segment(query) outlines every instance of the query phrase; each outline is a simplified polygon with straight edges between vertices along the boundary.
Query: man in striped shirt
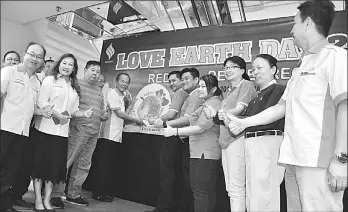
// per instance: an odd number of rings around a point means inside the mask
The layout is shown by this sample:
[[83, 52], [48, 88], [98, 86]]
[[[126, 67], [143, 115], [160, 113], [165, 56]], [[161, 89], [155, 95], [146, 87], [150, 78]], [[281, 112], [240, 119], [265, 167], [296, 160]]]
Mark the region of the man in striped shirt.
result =
[[[84, 110], [93, 110], [93, 114], [90, 119], [84, 118], [73, 118], [70, 123], [69, 135], [68, 158], [67, 166], [69, 169], [72, 164], [71, 174], [68, 179], [67, 196], [66, 200], [70, 203], [87, 207], [88, 203], [82, 196], [82, 185], [87, 177], [91, 164], [91, 160], [97, 141], [99, 133], [101, 121], [106, 119], [107, 114], [104, 110], [104, 104], [102, 92], [99, 86], [98, 80], [99, 80], [101, 74], [100, 63], [97, 61], [88, 61], [84, 70], [84, 78], [79, 79], [79, 83], [81, 94], [79, 101], [79, 109]], [[54, 206], [59, 206], [63, 204], [58, 197], [52, 202]], [[64, 186], [60, 186], [60, 194], [62, 194]]]

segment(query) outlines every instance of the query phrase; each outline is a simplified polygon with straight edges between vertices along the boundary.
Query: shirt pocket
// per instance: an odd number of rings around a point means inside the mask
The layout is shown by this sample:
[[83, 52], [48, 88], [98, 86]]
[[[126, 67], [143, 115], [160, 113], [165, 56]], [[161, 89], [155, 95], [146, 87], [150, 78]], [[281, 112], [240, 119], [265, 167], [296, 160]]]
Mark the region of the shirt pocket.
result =
[[292, 93], [295, 97], [301, 99], [308, 100], [308, 98], [320, 100], [322, 96], [326, 94], [328, 84], [323, 71], [321, 68], [312, 68], [308, 70], [303, 70], [300, 75], [296, 78], [292, 84], [292, 89], [295, 89]]
[[50, 97], [50, 101], [53, 101], [59, 99], [59, 101], [63, 101], [61, 102], [63, 105], [64, 101], [65, 95], [66, 92], [63, 86], [58, 84], [54, 84], [52, 88], [52, 89]]

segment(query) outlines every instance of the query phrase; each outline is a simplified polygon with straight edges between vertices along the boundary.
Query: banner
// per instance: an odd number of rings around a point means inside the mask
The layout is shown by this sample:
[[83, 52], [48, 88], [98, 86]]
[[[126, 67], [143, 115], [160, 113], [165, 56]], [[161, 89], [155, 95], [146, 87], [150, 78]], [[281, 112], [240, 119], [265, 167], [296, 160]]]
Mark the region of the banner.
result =
[[[152, 32], [139, 36], [134, 36], [108, 40], [104, 40], [101, 56], [101, 68], [107, 82], [113, 87], [117, 73], [122, 72], [127, 72], [131, 78], [131, 83], [129, 87], [132, 96], [136, 96], [143, 87], [149, 84], [156, 83], [161, 84], [169, 89], [168, 84], [168, 73], [175, 70], [179, 71], [186, 67], [195, 67], [200, 71], [200, 75], [213, 74], [218, 77], [220, 89], [224, 92], [228, 91], [229, 86], [228, 82], [224, 80], [224, 74], [222, 70], [223, 62], [227, 57], [235, 55], [241, 56], [247, 63], [248, 72], [250, 77], [251, 63], [254, 57], [259, 54], [264, 53], [270, 54], [278, 59], [278, 66], [277, 79], [279, 83], [286, 84], [287, 80], [291, 77], [292, 70], [296, 65], [302, 53], [300, 49], [296, 47], [290, 34], [294, 21], [294, 17], [287, 17], [275, 19], [231, 24], [230, 25], [214, 26], [196, 28], [165, 32]], [[328, 38], [329, 42], [341, 47], [347, 48], [347, 11], [337, 11]]]

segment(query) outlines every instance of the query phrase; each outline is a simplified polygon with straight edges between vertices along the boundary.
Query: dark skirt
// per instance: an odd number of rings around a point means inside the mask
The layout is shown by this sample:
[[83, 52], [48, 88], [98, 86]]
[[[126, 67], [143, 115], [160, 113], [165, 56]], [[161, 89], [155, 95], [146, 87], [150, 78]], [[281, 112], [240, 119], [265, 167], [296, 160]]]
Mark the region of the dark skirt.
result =
[[43, 182], [48, 181], [52, 182], [53, 184], [57, 184], [61, 182], [66, 182], [67, 162], [68, 138], [54, 135], [47, 134], [39, 131], [38, 130], [36, 134], [37, 140], [35, 146], [35, 154], [33, 162], [32, 179], [41, 179]]

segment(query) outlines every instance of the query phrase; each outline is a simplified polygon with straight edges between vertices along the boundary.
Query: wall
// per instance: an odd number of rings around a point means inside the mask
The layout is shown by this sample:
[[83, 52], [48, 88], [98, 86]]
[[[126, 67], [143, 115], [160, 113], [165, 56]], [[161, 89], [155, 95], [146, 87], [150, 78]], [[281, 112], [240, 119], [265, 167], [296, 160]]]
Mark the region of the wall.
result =
[[83, 68], [88, 60], [95, 60], [99, 61], [100, 57], [100, 53], [93, 47], [89, 41], [55, 23], [50, 22], [46, 19], [30, 22], [26, 24], [18, 24], [7, 20], [1, 19], [1, 61], [5, 52], [12, 50], [17, 51], [20, 55], [22, 60], [24, 50], [26, 46], [30, 41], [34, 41], [44, 45], [47, 51], [46, 59], [52, 58], [54, 60], [58, 60], [61, 55], [65, 53], [71, 53], [75, 55], [78, 61], [78, 77], [83, 77]]
[[29, 41], [30, 40], [34, 38], [34, 36], [31, 31], [27, 31], [26, 27], [22, 25], [9, 21], [2, 19], [1, 20], [1, 60], [3, 59], [3, 55], [7, 52], [13, 50], [18, 52], [22, 58], [25, 47]]

